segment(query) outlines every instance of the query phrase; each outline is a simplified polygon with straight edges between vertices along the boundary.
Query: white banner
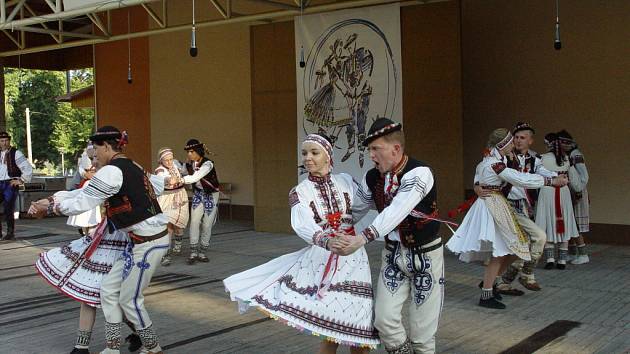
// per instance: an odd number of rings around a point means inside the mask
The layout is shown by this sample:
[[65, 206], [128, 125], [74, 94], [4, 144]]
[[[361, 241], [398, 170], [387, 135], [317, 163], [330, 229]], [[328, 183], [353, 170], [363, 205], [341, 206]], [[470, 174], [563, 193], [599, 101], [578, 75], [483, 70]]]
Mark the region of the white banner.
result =
[[[335, 172], [346, 172], [360, 180], [365, 172], [373, 167], [368, 154], [362, 143], [373, 121], [379, 117], [386, 117], [402, 124], [402, 97], [400, 11], [399, 4], [394, 4], [295, 17], [295, 35], [297, 55], [296, 71], [297, 87], [298, 166], [302, 165], [300, 143], [308, 133], [324, 132], [333, 140]], [[299, 169], [300, 180], [306, 176], [303, 169]]]

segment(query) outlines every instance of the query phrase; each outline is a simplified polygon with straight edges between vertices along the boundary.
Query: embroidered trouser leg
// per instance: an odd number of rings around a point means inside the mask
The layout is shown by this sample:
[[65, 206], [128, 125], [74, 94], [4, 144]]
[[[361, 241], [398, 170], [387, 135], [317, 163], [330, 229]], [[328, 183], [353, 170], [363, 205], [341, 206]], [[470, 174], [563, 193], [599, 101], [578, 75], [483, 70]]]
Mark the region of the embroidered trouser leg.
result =
[[126, 257], [115, 262], [110, 272], [103, 279], [101, 285], [101, 303], [106, 321], [110, 323], [121, 323], [124, 315], [138, 330], [148, 328], [152, 323], [144, 305], [144, 298], [143, 291], [149, 284], [152, 276], [160, 262], [161, 258], [166, 254], [169, 246], [169, 240], [168, 235], [156, 240], [134, 245], [132, 252], [133, 259]]
[[201, 203], [195, 207], [191, 208], [190, 221], [190, 246], [196, 246], [199, 244], [200, 234], [200, 228], [202, 221], [205, 217], [205, 213], [203, 203]]
[[204, 214], [202, 221], [201, 235], [200, 244], [200, 249], [203, 253], [209, 246], [210, 239], [212, 234], [212, 228], [216, 221], [218, 214], [218, 208], [219, 192], [213, 194], [213, 199], [215, 202], [214, 207], [209, 214]]
[[[382, 254], [382, 265], [379, 277], [375, 302], [375, 326], [386, 349], [393, 350], [403, 346], [408, 337], [410, 340], [415, 353], [435, 353], [435, 334], [437, 330], [443, 302], [444, 287], [443, 248], [419, 255], [416, 263], [420, 271], [413, 271], [410, 251], [400, 245], [395, 251], [384, 250]], [[406, 302], [409, 306], [409, 337], [402, 324], [402, 309]]]
[[518, 213], [515, 213], [516, 218], [518, 223], [529, 237], [530, 241], [530, 247], [531, 261], [518, 261], [514, 264], [521, 272], [521, 276], [526, 278], [531, 281], [534, 281], [534, 277], [533, 270], [542, 256], [547, 237], [545, 231], [539, 227], [536, 223], [526, 216]]

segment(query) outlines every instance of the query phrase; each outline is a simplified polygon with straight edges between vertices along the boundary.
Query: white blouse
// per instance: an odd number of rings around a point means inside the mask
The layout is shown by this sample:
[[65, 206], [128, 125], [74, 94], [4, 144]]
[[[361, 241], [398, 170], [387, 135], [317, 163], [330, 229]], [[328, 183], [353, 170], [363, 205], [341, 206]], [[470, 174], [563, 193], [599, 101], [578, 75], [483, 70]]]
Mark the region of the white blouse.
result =
[[[64, 199], [60, 200], [55, 200], [60, 212], [66, 215], [77, 215], [94, 208], [102, 204], [110, 197], [116, 194], [122, 186], [123, 180], [123, 175], [121, 170], [117, 166], [107, 165], [98, 170], [85, 188], [78, 189], [70, 192], [65, 192]], [[131, 231], [140, 236], [148, 236], [156, 234], [162, 231], [169, 221], [165, 214], [160, 213], [150, 218], [120, 230], [127, 232]], [[162, 194], [164, 190], [165, 178], [154, 175], [149, 175], [149, 179], [157, 196]]]

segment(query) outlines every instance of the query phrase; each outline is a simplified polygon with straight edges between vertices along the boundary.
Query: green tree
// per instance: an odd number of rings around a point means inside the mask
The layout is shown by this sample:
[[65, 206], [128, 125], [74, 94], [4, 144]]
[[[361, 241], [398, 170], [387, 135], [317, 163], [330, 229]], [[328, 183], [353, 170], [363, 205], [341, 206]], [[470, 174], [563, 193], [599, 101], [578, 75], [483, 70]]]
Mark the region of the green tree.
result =
[[51, 137], [51, 141], [58, 151], [65, 154], [68, 159], [73, 159], [70, 164], [74, 163], [83, 150], [93, 130], [94, 124], [94, 117], [93, 110], [89, 109], [73, 109], [69, 103], [60, 103], [58, 106], [59, 119], [54, 123], [54, 130]]
[[[31, 112], [31, 135], [33, 158], [37, 166], [42, 167], [47, 161], [57, 164], [61, 163], [60, 152], [64, 153], [68, 162], [68, 166], [74, 165], [78, 156], [82, 151], [89, 136], [94, 129], [94, 114], [92, 109], [74, 109], [67, 103], [57, 103], [55, 99], [66, 91], [65, 81], [66, 77], [64, 72], [28, 70], [5, 68], [5, 106], [7, 130], [12, 136], [13, 144], [26, 154], [26, 133], [25, 110], [27, 106]], [[93, 84], [93, 69], [72, 70], [71, 90], [77, 90]]]

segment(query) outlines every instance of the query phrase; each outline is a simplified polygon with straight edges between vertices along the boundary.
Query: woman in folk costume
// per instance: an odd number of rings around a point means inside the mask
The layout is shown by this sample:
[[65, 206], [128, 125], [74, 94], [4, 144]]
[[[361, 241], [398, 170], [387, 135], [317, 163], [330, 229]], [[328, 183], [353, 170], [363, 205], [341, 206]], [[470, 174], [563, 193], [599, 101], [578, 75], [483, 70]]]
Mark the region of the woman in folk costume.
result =
[[184, 149], [187, 151], [188, 160], [183, 171], [186, 175], [182, 178], [185, 184], [191, 184], [194, 192], [191, 203], [190, 228], [190, 254], [188, 260], [188, 264], [193, 264], [197, 261], [204, 262], [210, 262], [206, 254], [212, 233], [212, 228], [216, 221], [218, 213], [219, 189], [219, 183], [215, 167], [214, 162], [206, 157], [209, 151], [204, 144], [195, 139], [189, 139]]
[[497, 293], [494, 286], [495, 278], [504, 272], [508, 265], [518, 258], [529, 261], [530, 255], [528, 239], [516, 221], [514, 213], [505, 196], [512, 184], [526, 188], [539, 188], [545, 185], [567, 185], [566, 177], [558, 177], [548, 178], [535, 174], [520, 172], [506, 166], [505, 156], [513, 152], [512, 134], [506, 129], [500, 128], [495, 130], [490, 134], [487, 146], [490, 150], [477, 166], [475, 178], [475, 184], [479, 184], [482, 188], [492, 191], [488, 196], [476, 200], [466, 215], [461, 225], [446, 245], [451, 251], [460, 255], [460, 260], [467, 262], [475, 260], [490, 260], [485, 270], [481, 296], [479, 305], [486, 308], [505, 309], [505, 305], [497, 299]]
[[[67, 225], [74, 227], [79, 228], [81, 235], [88, 235], [90, 229], [94, 227], [100, 223], [101, 219], [100, 207], [98, 207], [78, 215], [68, 217]], [[96, 167], [92, 162], [95, 156], [94, 147], [90, 141], [85, 150], [85, 158], [82, 157], [79, 161], [79, 165], [78, 169], [81, 179], [76, 186], [78, 188], [82, 188], [92, 177], [96, 171]]]
[[373, 295], [370, 270], [367, 254], [363, 248], [347, 256], [337, 256], [329, 251], [341, 248], [347, 244], [334, 237], [340, 234], [354, 234], [352, 212], [353, 196], [357, 189], [352, 177], [346, 174], [331, 174], [332, 164], [332, 146], [329, 140], [321, 135], [312, 134], [307, 136], [302, 145], [303, 164], [309, 173], [308, 178], [292, 189], [289, 196], [292, 226], [298, 236], [306, 241], [308, 246], [299, 251], [282, 256], [257, 267], [232, 276], [223, 281], [232, 301], [238, 301], [242, 313], [249, 307], [255, 307], [272, 317], [290, 326], [324, 338], [320, 347], [320, 353], [335, 353], [339, 344], [349, 345], [351, 353], [361, 353], [375, 347], [379, 342], [373, 324]]
[[558, 132], [558, 137], [563, 149], [568, 153], [570, 163], [575, 169], [577, 173], [577, 178], [571, 179], [569, 184], [573, 205], [576, 223], [580, 234], [577, 238], [573, 238], [569, 240], [569, 259], [572, 264], [584, 264], [589, 262], [589, 257], [586, 251], [586, 245], [582, 233], [590, 232], [590, 216], [589, 212], [590, 202], [587, 188], [587, 184], [589, 180], [589, 175], [582, 152], [579, 150], [577, 144], [571, 135], [565, 130]]
[[[539, 191], [535, 221], [537, 225], [547, 232], [547, 241], [544, 251], [546, 262], [545, 269], [551, 269], [555, 267], [559, 269], [565, 269], [568, 256], [568, 240], [580, 236], [575, 219], [569, 186], [556, 187], [546, 186]], [[548, 170], [568, 177], [571, 182], [579, 180], [576, 170], [570, 163], [569, 159], [555, 133], [545, 135], [544, 141], [549, 151], [541, 156], [542, 165]], [[557, 247], [557, 263], [555, 255]]]
[[[35, 265], [38, 272], [45, 280], [62, 293], [80, 302], [79, 328], [76, 344], [71, 354], [89, 354], [89, 345], [96, 314], [96, 307], [100, 307], [100, 284], [103, 276], [109, 272], [115, 260], [121, 257], [128, 243], [127, 233], [119, 232], [111, 234], [105, 232], [105, 220], [101, 220], [100, 205], [83, 213], [68, 217], [67, 225], [82, 228], [84, 236], [66, 245], [41, 253]], [[79, 193], [81, 189], [87, 186], [96, 169], [96, 164], [92, 163], [90, 167], [86, 166], [79, 188], [69, 192], [63, 191], [55, 193], [54, 198], [61, 201]], [[140, 338], [134, 333], [126, 339], [131, 342], [130, 350], [136, 350], [141, 346]], [[87, 155], [92, 161], [94, 158], [94, 150], [91, 144], [87, 147]]]
[[[188, 222], [189, 217], [188, 202], [188, 196], [182, 182], [170, 185], [165, 185], [165, 191], [157, 198], [163, 213], [169, 217], [169, 222], [167, 226], [169, 236], [171, 239], [171, 247], [160, 263], [164, 266], [170, 265], [172, 255], [181, 253], [181, 247], [184, 229]], [[180, 173], [181, 165], [178, 161], [174, 159], [172, 149], [168, 148], [161, 148], [158, 152], [158, 159], [159, 165], [155, 170], [155, 174], [162, 177], [172, 177], [172, 180], [181, 180], [181, 175]]]

